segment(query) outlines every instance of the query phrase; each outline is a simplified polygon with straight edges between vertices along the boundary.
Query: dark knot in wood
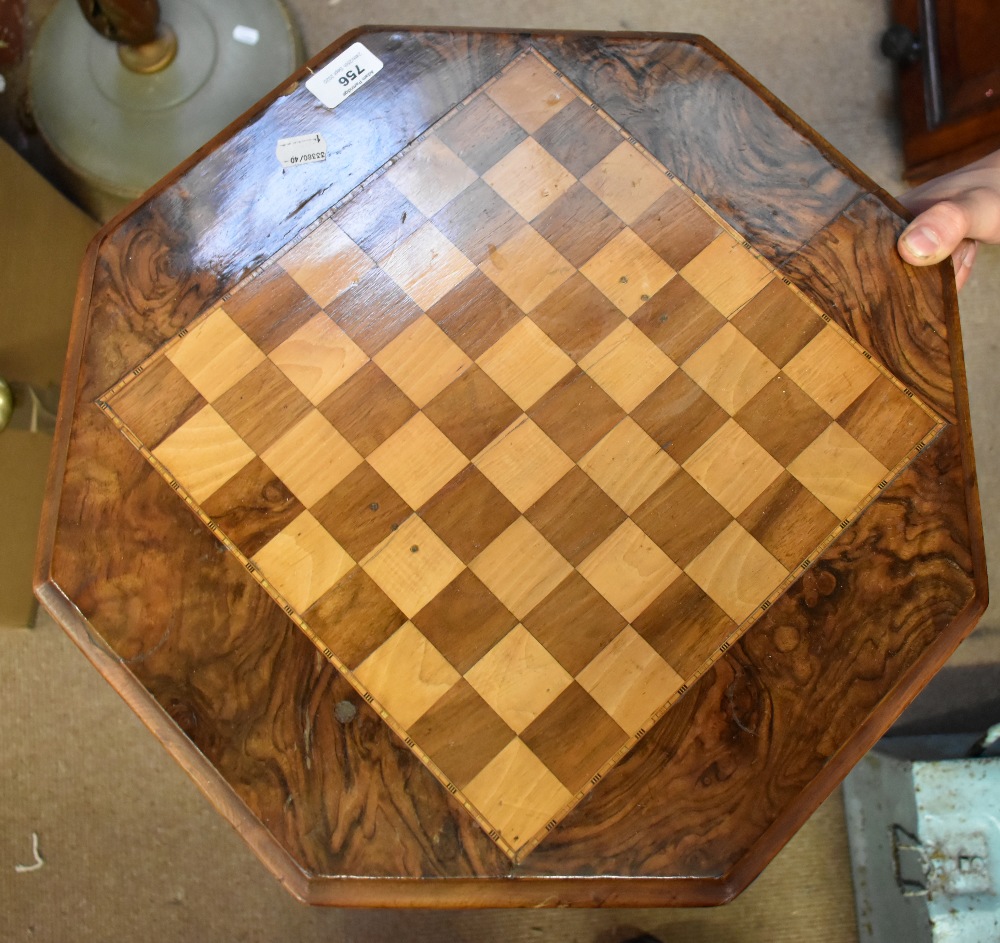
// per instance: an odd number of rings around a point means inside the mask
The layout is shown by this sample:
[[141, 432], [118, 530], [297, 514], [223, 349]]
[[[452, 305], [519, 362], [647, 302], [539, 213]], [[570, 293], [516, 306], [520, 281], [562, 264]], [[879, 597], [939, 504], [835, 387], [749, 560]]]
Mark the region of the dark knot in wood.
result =
[[807, 607], [813, 608], [823, 599], [833, 594], [837, 587], [837, 578], [829, 569], [809, 570], [803, 578], [803, 601]]
[[173, 697], [165, 706], [168, 714], [188, 738], [193, 738], [199, 725], [199, 720], [197, 712], [189, 702]]
[[174, 249], [155, 232], [143, 229], [137, 232], [128, 243], [127, 251], [121, 261], [122, 274], [129, 298], [136, 310], [146, 313], [166, 307], [172, 307], [172, 303], [185, 286], [186, 278], [174, 263]]

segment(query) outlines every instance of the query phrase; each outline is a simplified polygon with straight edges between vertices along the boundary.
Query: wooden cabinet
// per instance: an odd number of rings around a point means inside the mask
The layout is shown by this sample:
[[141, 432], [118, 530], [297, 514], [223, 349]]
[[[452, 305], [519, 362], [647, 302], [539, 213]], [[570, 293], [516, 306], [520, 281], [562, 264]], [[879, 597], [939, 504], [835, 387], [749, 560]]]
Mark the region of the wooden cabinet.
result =
[[1000, 9], [988, 0], [895, 0], [893, 7], [893, 30], [884, 43], [886, 53], [900, 62], [899, 87], [906, 179], [917, 183], [966, 164], [1000, 147]]

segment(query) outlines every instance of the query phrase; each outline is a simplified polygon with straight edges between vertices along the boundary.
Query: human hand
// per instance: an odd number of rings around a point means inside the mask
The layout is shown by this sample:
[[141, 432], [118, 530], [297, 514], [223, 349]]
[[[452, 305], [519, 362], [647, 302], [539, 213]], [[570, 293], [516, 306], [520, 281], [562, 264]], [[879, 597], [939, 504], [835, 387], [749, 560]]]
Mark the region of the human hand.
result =
[[898, 250], [904, 260], [914, 265], [938, 264], [950, 254], [954, 263], [957, 287], [961, 288], [969, 277], [975, 257], [978, 242], [1000, 243], [1000, 150], [966, 167], [927, 182], [902, 195], [899, 202], [918, 215], [899, 236]]

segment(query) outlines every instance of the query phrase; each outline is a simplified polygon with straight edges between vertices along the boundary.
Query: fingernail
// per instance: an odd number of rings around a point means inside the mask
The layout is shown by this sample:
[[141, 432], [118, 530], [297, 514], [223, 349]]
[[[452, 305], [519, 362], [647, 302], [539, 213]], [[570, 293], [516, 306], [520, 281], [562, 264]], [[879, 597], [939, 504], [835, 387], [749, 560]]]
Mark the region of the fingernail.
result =
[[941, 246], [941, 242], [937, 235], [932, 229], [922, 226], [907, 232], [902, 237], [902, 242], [913, 255], [920, 258], [929, 258], [937, 254]]

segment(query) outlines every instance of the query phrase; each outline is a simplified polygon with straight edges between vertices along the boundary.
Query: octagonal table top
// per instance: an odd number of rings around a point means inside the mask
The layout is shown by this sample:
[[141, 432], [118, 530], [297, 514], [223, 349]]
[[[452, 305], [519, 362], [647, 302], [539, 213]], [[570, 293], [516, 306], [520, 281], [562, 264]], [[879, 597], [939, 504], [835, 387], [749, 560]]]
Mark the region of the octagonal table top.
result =
[[943, 662], [985, 609], [986, 583], [954, 286], [950, 268], [909, 269], [893, 248], [902, 224], [897, 205], [706, 40], [691, 36], [515, 34], [375, 28], [343, 37], [110, 224], [93, 243], [81, 276], [36, 589], [45, 605], [291, 891], [309, 902], [384, 906], [643, 905], [721, 902], [745, 887]]

